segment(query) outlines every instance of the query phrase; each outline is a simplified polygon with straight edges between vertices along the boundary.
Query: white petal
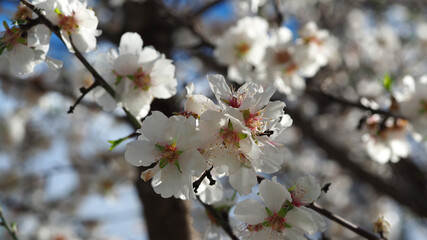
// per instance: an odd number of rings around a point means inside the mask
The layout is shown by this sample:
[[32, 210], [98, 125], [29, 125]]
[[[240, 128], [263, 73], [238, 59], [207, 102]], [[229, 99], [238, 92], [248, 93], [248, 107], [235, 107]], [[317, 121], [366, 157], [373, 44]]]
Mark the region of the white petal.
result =
[[31, 73], [34, 69], [35, 65], [36, 65], [34, 61], [34, 51], [28, 47], [24, 45], [20, 44], [18, 44], [10, 51], [8, 51], [8, 56], [10, 64], [10, 68], [11, 72], [15, 75], [21, 75]]
[[136, 140], [126, 145], [125, 158], [128, 162], [135, 166], [148, 166], [155, 162], [157, 157], [159, 156], [159, 150], [155, 147], [154, 143], [153, 143], [146, 141], [140, 140]]
[[229, 181], [233, 188], [234, 188], [242, 195], [246, 195], [252, 192], [252, 187], [256, 185], [257, 183], [257, 179], [255, 170], [252, 168], [248, 168], [244, 166], [242, 166], [235, 172], [229, 175]]
[[71, 36], [73, 42], [77, 49], [82, 52], [85, 53], [92, 51], [96, 48], [96, 38], [94, 34], [91, 32], [82, 29], [75, 33], [72, 33]]
[[261, 197], [265, 204], [273, 213], [277, 213], [282, 207], [282, 206], [285, 202], [287, 200], [291, 201], [291, 197], [288, 191], [285, 190], [283, 186], [279, 183], [277, 183], [267, 180], [263, 180], [259, 186], [259, 190]]
[[121, 55], [129, 53], [130, 54], [136, 54], [142, 51], [143, 41], [139, 34], [131, 32], [126, 32], [128, 33], [123, 34], [120, 41], [119, 51]]
[[244, 222], [248, 224], [258, 224], [264, 222], [266, 217], [268, 217], [267, 213], [264, 206], [259, 202], [253, 199], [247, 199], [236, 204], [236, 207], [234, 211], [234, 214], [236, 218], [237, 219]]
[[298, 198], [294, 200], [296, 200], [301, 203], [311, 203], [315, 201], [319, 197], [321, 192], [321, 188], [319, 184], [316, 179], [312, 176], [306, 176], [304, 177], [300, 177], [297, 181], [294, 192], [294, 198]]
[[286, 223], [292, 226], [292, 227], [296, 227], [300, 229], [306, 233], [311, 234], [312, 234], [318, 231], [317, 225], [310, 216], [309, 214], [303, 211], [298, 208], [294, 208], [286, 214], [285, 219], [286, 217]]

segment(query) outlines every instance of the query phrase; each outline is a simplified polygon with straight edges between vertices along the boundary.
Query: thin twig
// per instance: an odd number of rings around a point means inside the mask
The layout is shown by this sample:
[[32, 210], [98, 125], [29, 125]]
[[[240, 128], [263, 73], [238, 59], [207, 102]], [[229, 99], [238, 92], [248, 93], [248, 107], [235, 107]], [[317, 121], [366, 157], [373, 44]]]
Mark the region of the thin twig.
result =
[[210, 187], [216, 183], [216, 180], [214, 180], [211, 174], [211, 170], [213, 169], [213, 165], [211, 168], [207, 170], [201, 175], [199, 179], [194, 182], [193, 183], [193, 189], [196, 194], [198, 191], [198, 189], [205, 178], [208, 178]]
[[396, 118], [407, 119], [406, 117], [401, 115], [395, 114], [389, 111], [378, 109], [374, 109], [364, 105], [358, 101], [359, 102], [354, 102], [347, 100], [346, 99], [337, 97], [320, 90], [312, 88], [308, 88], [307, 87], [306, 92], [314, 95], [318, 95], [330, 101], [332, 101], [338, 103], [342, 105], [353, 107], [368, 111], [374, 114], [378, 114]]
[[97, 82], [93, 82], [92, 85], [87, 88], [84, 87], [80, 88], [80, 92], [83, 93], [80, 95], [72, 106], [70, 106], [69, 111], [66, 113], [70, 114], [73, 113], [75, 108], [81, 101], [86, 95], [88, 93], [99, 85]]
[[3, 212], [1, 206], [0, 207], [0, 216], [1, 222], [0, 226], [3, 226], [7, 230], [11, 237], [15, 240], [19, 240], [17, 236], [16, 226], [12, 225], [9, 225], [3, 214]]
[[345, 219], [321, 207], [315, 203], [306, 206], [309, 208], [332, 220], [336, 222], [342, 226], [352, 231], [360, 236], [367, 238], [365, 239], [374, 240], [384, 240], [387, 238], [383, 238], [376, 234], [372, 232], [366, 230], [357, 225], [352, 223]]

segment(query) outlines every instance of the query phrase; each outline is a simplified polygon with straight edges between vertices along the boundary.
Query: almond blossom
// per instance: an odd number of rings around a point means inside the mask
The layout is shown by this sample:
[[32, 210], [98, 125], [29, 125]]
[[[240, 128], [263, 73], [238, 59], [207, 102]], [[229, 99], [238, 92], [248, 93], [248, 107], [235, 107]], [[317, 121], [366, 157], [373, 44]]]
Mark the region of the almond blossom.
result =
[[[42, 25], [36, 25], [27, 30], [22, 29], [20, 26], [10, 26], [3, 20], [3, 26], [5, 27], [5, 31], [0, 34], [0, 52], [1, 58], [5, 59], [9, 65], [11, 73], [14, 75], [21, 75], [28, 74], [34, 71], [35, 66], [45, 60], [49, 65], [51, 59], [45, 57], [49, 48], [50, 32], [46, 26]], [[15, 19], [13, 20], [23, 22], [27, 20], [29, 16], [16, 14]], [[50, 65], [52, 67], [55, 65]]]
[[230, 89], [227, 85], [224, 78], [220, 75], [208, 76], [212, 91], [214, 92], [217, 99], [221, 104], [225, 112], [237, 119], [247, 128], [250, 130], [251, 136], [260, 150], [262, 150], [257, 159], [253, 159], [252, 163], [256, 169], [265, 173], [272, 173], [279, 170], [283, 161], [283, 157], [279, 153], [277, 148], [279, 144], [275, 141], [276, 137], [283, 133], [283, 131], [293, 123], [289, 116], [284, 114], [283, 108], [286, 104], [280, 101], [270, 102], [269, 100], [276, 90], [272, 87], [268, 86], [264, 89], [261, 85], [254, 83], [247, 83], [242, 86], [235, 92]]
[[152, 179], [152, 185], [155, 192], [166, 198], [173, 196], [185, 199], [194, 198], [192, 183], [192, 176], [199, 176], [206, 168], [205, 160], [198, 150], [198, 144], [200, 140], [200, 135], [195, 126], [195, 119], [179, 116], [175, 116], [168, 118], [161, 112], [155, 111], [150, 116], [145, 119], [140, 130], [138, 130], [142, 135], [135, 141], [130, 143], [126, 146], [125, 157], [128, 162], [136, 166], [153, 166], [141, 173], [141, 178], [145, 181]]
[[97, 30], [98, 20], [93, 10], [87, 8], [87, 2], [78, 0], [36, 0], [32, 2], [35, 6], [44, 10], [47, 18], [61, 29], [61, 36], [69, 50], [74, 53], [71, 43], [71, 39], [78, 50], [86, 53], [95, 50], [96, 46], [96, 37], [100, 35], [102, 31]]
[[105, 110], [109, 111], [113, 110], [116, 106], [124, 107], [134, 115], [139, 118], [145, 117], [149, 113], [150, 105], [154, 98], [159, 98], [164, 99], [172, 97], [176, 92], [177, 81], [174, 77], [175, 66], [172, 64], [172, 60], [167, 59], [152, 47], [143, 47], [143, 41], [138, 33], [125, 33], [121, 38], [119, 51], [111, 50], [106, 53], [102, 53], [97, 56], [94, 66], [100, 73], [108, 83], [112, 86], [116, 93], [115, 100], [102, 88], [98, 88], [93, 92], [97, 101]]
[[304, 234], [312, 234], [318, 231], [322, 231], [326, 228], [323, 218], [312, 210], [304, 207], [298, 207], [291, 204], [292, 200], [292, 196], [284, 186], [279, 183], [273, 177], [273, 181], [267, 180], [263, 180], [259, 186], [259, 193], [261, 198], [265, 205], [253, 199], [248, 199], [237, 203], [234, 213], [237, 219], [244, 222], [240, 234], [243, 239], [259, 240], [270, 239], [285, 239], [292, 240], [305, 239]]
[[265, 61], [267, 66], [268, 79], [273, 82], [278, 91], [287, 95], [287, 97], [292, 99], [301, 94], [304, 89], [305, 91], [305, 80], [299, 75], [299, 67], [294, 56], [295, 52], [295, 47], [292, 43], [292, 33], [287, 27], [282, 27], [272, 31], [270, 45], [267, 49], [265, 57]]
[[412, 76], [407, 76], [401, 81], [404, 81], [400, 85], [395, 87], [394, 92], [396, 96], [398, 103], [399, 110], [404, 116], [409, 118], [412, 125], [415, 131], [423, 135], [427, 135], [427, 75], [423, 75], [417, 82]]
[[[239, 20], [236, 25], [227, 30], [227, 31], [218, 42], [214, 54], [220, 63], [227, 65], [229, 65], [229, 71], [232, 70], [236, 71], [235, 67], [240, 63], [256, 66], [261, 63], [268, 43], [268, 34], [267, 36], [268, 25], [267, 21], [259, 17], [246, 17]], [[237, 73], [232, 80], [233, 80], [239, 83], [243, 83], [243, 79]]]
[[335, 47], [333, 42], [327, 30], [318, 29], [317, 24], [313, 22], [309, 22], [301, 28], [299, 32], [300, 38], [296, 40], [296, 44], [295, 57], [297, 65], [299, 66], [300, 72], [304, 77], [312, 77], [318, 72], [319, 68], [326, 65], [335, 52]]
[[407, 138], [409, 125], [407, 120], [401, 119], [390, 119], [383, 123], [381, 118], [377, 115], [374, 115], [366, 120], [366, 124], [368, 133], [363, 136], [368, 155], [375, 161], [382, 164], [386, 163], [390, 161], [397, 162], [402, 158], [408, 157], [410, 150], [410, 146]]

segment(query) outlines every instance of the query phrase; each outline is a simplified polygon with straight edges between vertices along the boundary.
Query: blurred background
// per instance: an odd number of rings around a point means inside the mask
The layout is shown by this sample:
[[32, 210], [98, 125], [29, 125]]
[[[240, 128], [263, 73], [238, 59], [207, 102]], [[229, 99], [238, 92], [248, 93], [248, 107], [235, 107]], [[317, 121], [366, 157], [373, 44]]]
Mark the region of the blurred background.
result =
[[[130, 239], [199, 239], [200, 235], [193, 228], [190, 212], [197, 204], [174, 199], [162, 199], [154, 193], [149, 183], [138, 180], [140, 170], [127, 163], [123, 155], [127, 140], [111, 151], [109, 142], [129, 135], [134, 131], [121, 109], [104, 113], [89, 94], [72, 114], [67, 114], [69, 107], [79, 95], [79, 87], [90, 85], [93, 79], [80, 63], [54, 35], [48, 55], [64, 62], [64, 68], [53, 72], [43, 65], [39, 65], [34, 73], [24, 78], [13, 77], [4, 69], [0, 69], [0, 202], [9, 221], [16, 221], [21, 239], [64, 240], [73, 239]], [[212, 47], [225, 31], [243, 16], [258, 15], [268, 20], [272, 26], [278, 25], [277, 5], [284, 20], [279, 24], [289, 28], [297, 39], [300, 27], [312, 20], [335, 36], [338, 51], [334, 58], [312, 78], [306, 79], [307, 86], [320, 86], [336, 96], [352, 101], [363, 99], [379, 106], [387, 94], [381, 82], [386, 73], [399, 80], [408, 74], [418, 78], [427, 72], [427, 2], [423, 0], [278, 0], [266, 0], [256, 13], [250, 12], [250, 1], [228, 0], [203, 1], [199, 0], [154, 1], [150, 0], [91, 0], [87, 2], [96, 12], [102, 34], [98, 39], [98, 50], [85, 56], [92, 62], [97, 53], [116, 47], [122, 34], [129, 31], [140, 33], [146, 47], [151, 45], [174, 61], [178, 83], [178, 94], [170, 99], [153, 101], [152, 110], [159, 110], [170, 116], [174, 112], [182, 111], [186, 84], [193, 81], [197, 92], [212, 97], [206, 77], [209, 73], [220, 73], [226, 75], [227, 69], [215, 60]], [[416, 240], [427, 240], [427, 182], [426, 178], [427, 164], [426, 144], [411, 140], [411, 155], [395, 163], [381, 164], [371, 159], [366, 152], [363, 137], [366, 132], [357, 128], [359, 123], [366, 115], [366, 111], [343, 104], [316, 92], [306, 91], [303, 95], [291, 101], [279, 93], [274, 98], [284, 100], [288, 106], [285, 110], [295, 121], [288, 131], [284, 155], [285, 162], [280, 172], [274, 175], [289, 187], [300, 176], [309, 174], [317, 177], [321, 185], [331, 183], [330, 190], [317, 201], [320, 205], [371, 231], [378, 216], [384, 216], [391, 226], [389, 239]], [[327, 221], [327, 231], [306, 238], [311, 239], [363, 239], [333, 222]], [[9, 19], [17, 9], [18, 1], [0, 0], [1, 21]], [[9, 239], [7, 232], [0, 227], [0, 239]]]

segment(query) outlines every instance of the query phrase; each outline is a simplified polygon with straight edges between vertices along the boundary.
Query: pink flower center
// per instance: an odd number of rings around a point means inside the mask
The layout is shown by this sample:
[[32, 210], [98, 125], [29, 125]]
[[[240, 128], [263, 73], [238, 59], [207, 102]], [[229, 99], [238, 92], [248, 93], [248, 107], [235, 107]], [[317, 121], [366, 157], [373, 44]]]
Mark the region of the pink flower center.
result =
[[246, 229], [250, 232], [257, 232], [263, 229], [264, 227], [261, 223], [260, 224], [252, 225], [247, 225], [247, 228]]
[[241, 106], [242, 102], [242, 101], [241, 97], [238, 98], [234, 96], [229, 99], [229, 104], [227, 104], [231, 107], [235, 108], [239, 108]]
[[75, 13], [73, 12], [74, 13], [70, 16], [66, 16], [63, 14], [62, 13], [58, 13], [59, 21], [58, 26], [69, 34], [74, 33], [79, 26], [76, 18], [75, 17]]
[[170, 144], [166, 144], [164, 147], [163, 153], [162, 154], [162, 158], [166, 159], [169, 163], [173, 163], [178, 159], [179, 155], [177, 148], [175, 144], [169, 145]]
[[269, 224], [272, 229], [277, 231], [280, 232], [285, 228], [285, 218], [280, 216], [276, 213], [272, 214], [274, 215], [268, 217], [266, 220], [267, 220]]
[[133, 79], [136, 88], [139, 88], [145, 91], [147, 91], [150, 87], [151, 79], [150, 75], [145, 73], [142, 69], [141, 66], [134, 75], [134, 81]]
[[226, 128], [221, 129], [220, 134], [221, 138], [223, 141], [225, 145], [238, 145], [238, 143], [240, 139], [238, 133], [232, 130], [231, 130], [226, 127]]
[[290, 61], [291, 60], [291, 56], [290, 54], [287, 50], [284, 50], [277, 52], [275, 58], [276, 56], [276, 62], [280, 64], [284, 64]]
[[241, 58], [245, 56], [249, 52], [250, 48], [250, 45], [245, 42], [242, 42], [235, 45], [236, 54], [237, 58]]
[[245, 120], [245, 125], [253, 132], [255, 132], [261, 129], [258, 129], [264, 124], [261, 122], [261, 118], [259, 114], [259, 112], [255, 113], [257, 114], [251, 114], [249, 118]]

